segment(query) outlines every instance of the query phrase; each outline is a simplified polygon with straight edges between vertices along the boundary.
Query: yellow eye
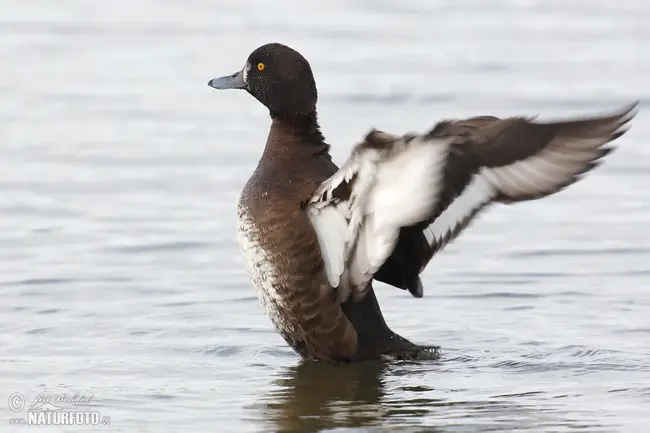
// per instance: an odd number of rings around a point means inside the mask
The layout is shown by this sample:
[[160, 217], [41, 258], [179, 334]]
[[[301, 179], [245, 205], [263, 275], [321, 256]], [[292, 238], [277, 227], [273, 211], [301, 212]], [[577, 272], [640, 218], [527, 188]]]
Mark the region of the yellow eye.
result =
[[265, 64], [261, 62], [257, 64], [257, 68], [259, 71], [263, 71], [265, 68]]

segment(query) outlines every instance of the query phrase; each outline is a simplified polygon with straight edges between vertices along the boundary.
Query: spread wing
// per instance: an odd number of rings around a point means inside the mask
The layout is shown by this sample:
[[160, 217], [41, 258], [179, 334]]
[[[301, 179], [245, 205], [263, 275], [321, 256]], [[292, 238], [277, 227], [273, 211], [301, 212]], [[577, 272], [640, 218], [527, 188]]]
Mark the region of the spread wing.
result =
[[[321, 184], [307, 204], [307, 212], [316, 232], [325, 264], [326, 274], [331, 285], [337, 288], [341, 301], [347, 300], [353, 288], [357, 296], [363, 295], [369, 282], [393, 252], [400, 233], [400, 228], [410, 226], [428, 218], [440, 192], [443, 169], [451, 141], [447, 137], [442, 139], [411, 135], [398, 137], [379, 131], [372, 131], [353, 151], [347, 162], [329, 179]], [[410, 195], [408, 200], [403, 199], [405, 193]]]
[[352, 294], [356, 299], [363, 296], [370, 280], [374, 278], [410, 291], [416, 296], [423, 296], [419, 275], [435, 254], [460, 234], [483, 208], [494, 202], [511, 203], [541, 198], [560, 191], [578, 180], [613, 149], [605, 145], [623, 135], [625, 126], [634, 115], [635, 104], [616, 114], [585, 119], [542, 123], [524, 118], [498, 118], [485, 116], [459, 121], [442, 121], [426, 134], [399, 137], [374, 130], [356, 147], [343, 167], [318, 188], [307, 205], [308, 214], [317, 234], [329, 282], [336, 288], [342, 303]]

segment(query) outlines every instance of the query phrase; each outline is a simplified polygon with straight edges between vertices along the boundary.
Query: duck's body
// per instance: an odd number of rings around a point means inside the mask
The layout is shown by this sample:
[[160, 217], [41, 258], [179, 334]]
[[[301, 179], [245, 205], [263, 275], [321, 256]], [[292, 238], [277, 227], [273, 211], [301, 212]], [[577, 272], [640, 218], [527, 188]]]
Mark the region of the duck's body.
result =
[[[290, 126], [277, 122], [273, 122], [266, 147], [257, 167], [242, 191], [237, 208], [238, 226], [237, 234], [240, 247], [250, 275], [266, 313], [280, 334], [297, 352], [306, 357], [319, 357], [318, 348], [325, 344], [334, 346], [327, 350], [342, 356], [349, 355], [354, 344], [355, 336], [337, 304], [323, 295], [326, 290], [326, 280], [320, 277], [323, 268], [315, 235], [299, 203], [309, 198], [314, 189], [337, 170], [327, 155], [325, 148], [309, 141], [318, 141], [318, 136], [303, 136], [293, 133]], [[311, 342], [307, 336], [318, 328], [326, 342]]]
[[391, 331], [384, 321], [371, 284], [376, 279], [421, 297], [423, 292], [419, 275], [434, 255], [461, 233], [482, 209], [494, 202], [509, 203], [540, 198], [559, 192], [597, 164], [611, 149], [604, 146], [624, 133], [622, 127], [632, 118], [631, 107], [618, 114], [584, 120], [540, 123], [521, 118], [499, 119], [488, 115], [465, 120], [439, 122], [428, 134], [397, 136], [372, 130], [340, 169], [333, 163], [316, 118], [317, 92], [309, 64], [298, 52], [279, 44], [268, 44], [253, 51], [241, 72], [209, 82], [215, 89], [244, 88], [270, 109], [272, 122], [267, 142], [257, 167], [242, 192], [238, 205], [238, 239], [248, 271], [267, 315], [287, 343], [304, 358], [340, 361], [355, 361], [389, 356], [412, 357], [423, 349]]
[[302, 356], [309, 359], [350, 360], [377, 358], [384, 354], [403, 356], [416, 353], [419, 347], [396, 335], [386, 326], [374, 294], [370, 293], [362, 302], [352, 302], [342, 306], [327, 280], [316, 234], [301, 204], [311, 199], [314, 190], [339, 169], [332, 161], [314, 116], [310, 123], [299, 125], [280, 120], [273, 121], [265, 149], [257, 167], [242, 191], [237, 208], [238, 225], [237, 236], [248, 271], [267, 315], [287, 343]]

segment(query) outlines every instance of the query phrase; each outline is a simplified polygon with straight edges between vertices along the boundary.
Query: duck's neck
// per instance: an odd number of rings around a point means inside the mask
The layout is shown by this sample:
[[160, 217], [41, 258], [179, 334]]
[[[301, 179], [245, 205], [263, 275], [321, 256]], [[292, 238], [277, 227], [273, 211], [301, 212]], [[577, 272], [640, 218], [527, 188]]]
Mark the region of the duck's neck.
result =
[[306, 115], [300, 115], [284, 116], [271, 114], [272, 122], [266, 148], [276, 152], [284, 150], [291, 152], [299, 152], [303, 150], [311, 153], [326, 152], [329, 150], [319, 126], [316, 112], [315, 111]]

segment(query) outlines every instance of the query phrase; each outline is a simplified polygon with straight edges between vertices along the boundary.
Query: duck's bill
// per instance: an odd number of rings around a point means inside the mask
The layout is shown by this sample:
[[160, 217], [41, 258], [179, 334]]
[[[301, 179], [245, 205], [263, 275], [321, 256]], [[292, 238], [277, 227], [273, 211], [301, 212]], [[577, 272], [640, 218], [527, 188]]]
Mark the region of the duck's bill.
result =
[[232, 89], [241, 89], [246, 88], [247, 85], [244, 79], [243, 74], [241, 70], [231, 75], [212, 79], [208, 83], [209, 86], [219, 90]]

